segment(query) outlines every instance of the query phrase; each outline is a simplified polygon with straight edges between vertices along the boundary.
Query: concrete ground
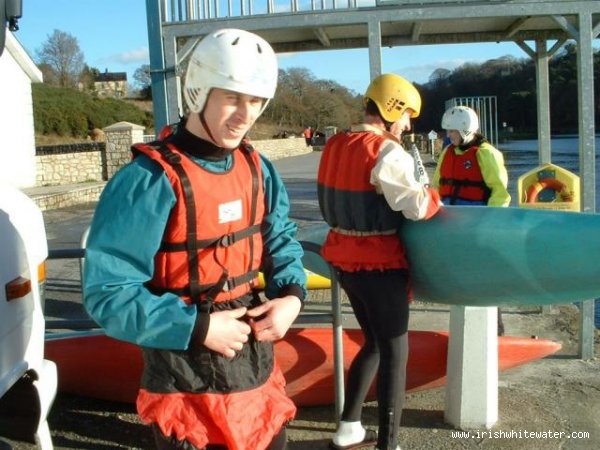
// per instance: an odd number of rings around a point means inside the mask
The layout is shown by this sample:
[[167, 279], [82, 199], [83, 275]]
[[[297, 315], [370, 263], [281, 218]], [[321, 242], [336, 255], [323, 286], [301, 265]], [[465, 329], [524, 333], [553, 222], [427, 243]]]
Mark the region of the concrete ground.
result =
[[[408, 394], [402, 419], [401, 444], [403, 449], [564, 449], [571, 450], [600, 448], [600, 394], [599, 359], [584, 361], [577, 358], [579, 319], [578, 309], [573, 304], [548, 308], [505, 308], [503, 314], [507, 335], [547, 338], [562, 343], [562, 349], [555, 355], [499, 374], [499, 420], [491, 430], [473, 430], [470, 435], [460, 433], [444, 422], [445, 390], [441, 388]], [[152, 449], [152, 443], [147, 428], [140, 423], [132, 405], [101, 401], [63, 394], [59, 394], [50, 414], [49, 421], [55, 448], [59, 450], [76, 449], [104, 450], [121, 448], [138, 449]], [[290, 193], [293, 218], [301, 228], [320, 222], [314, 182], [314, 168], [320, 155], [315, 153], [276, 162]], [[48, 321], [86, 319], [82, 308], [79, 278], [79, 264], [77, 260], [49, 260], [46, 309]], [[289, 450], [313, 450], [326, 449], [335, 429], [335, 414], [333, 406], [300, 408], [296, 419], [289, 426]], [[82, 233], [90, 222], [95, 204], [90, 203], [44, 212], [50, 249], [79, 248]], [[448, 330], [448, 306], [417, 302], [412, 305], [410, 328], [416, 330]], [[327, 293], [315, 292], [306, 308], [306, 312], [319, 311], [330, 306]], [[364, 425], [376, 429], [376, 402], [369, 402], [364, 408]], [[31, 445], [0, 439], [0, 450], [11, 448], [22, 450], [36, 448]], [[352, 327], [353, 322], [348, 305], [344, 303], [345, 323]], [[600, 349], [596, 332], [596, 355]]]

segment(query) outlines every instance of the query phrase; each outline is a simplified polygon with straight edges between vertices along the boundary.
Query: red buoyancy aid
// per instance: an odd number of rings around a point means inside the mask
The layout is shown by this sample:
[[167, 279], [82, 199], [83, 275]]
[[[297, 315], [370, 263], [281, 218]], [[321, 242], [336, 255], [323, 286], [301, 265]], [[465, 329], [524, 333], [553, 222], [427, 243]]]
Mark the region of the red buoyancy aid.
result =
[[333, 265], [347, 271], [366, 270], [382, 270], [408, 267], [403, 246], [398, 235], [397, 230], [403, 219], [400, 213], [393, 211], [387, 203], [383, 195], [377, 193], [375, 188], [370, 182], [370, 174], [376, 163], [380, 149], [386, 137], [370, 132], [338, 133], [330, 139], [321, 157], [318, 175], [318, 193], [320, 208], [326, 222], [332, 227], [322, 248], [322, 256]]
[[487, 202], [491, 194], [491, 190], [488, 188], [483, 179], [481, 168], [477, 159], [477, 153], [481, 147], [473, 146], [469, 148], [461, 154], [456, 154], [454, 145], [450, 145], [446, 151], [440, 170], [439, 189], [439, 193], [443, 200], [450, 200], [450, 204], [454, 204], [455, 199], [477, 202]]
[[[155, 257], [154, 275], [148, 286], [153, 291], [177, 292], [185, 301], [197, 303], [200, 314], [208, 313], [212, 302], [247, 302], [252, 296], [247, 293], [255, 283], [262, 256], [263, 246], [260, 227], [265, 215], [265, 197], [260, 157], [249, 145], [243, 144], [232, 153], [232, 166], [226, 173], [213, 173], [202, 168], [172, 145], [161, 141], [151, 145], [139, 144], [133, 147], [134, 154], [144, 153], [162, 166], [173, 188], [177, 201], [170, 214], [160, 249]], [[285, 392], [285, 379], [273, 356], [272, 342], [259, 342], [252, 336], [232, 360], [201, 346], [189, 351], [144, 348], [144, 370], [137, 402], [138, 413], [144, 422], [156, 424], [164, 435], [202, 449], [209, 444], [218, 444], [231, 450], [266, 449], [273, 438], [295, 414], [296, 408]]]
[[164, 143], [157, 147], [145, 144], [136, 144], [133, 150], [145, 154], [161, 165], [172, 185], [177, 201], [170, 215], [160, 248], [155, 257], [153, 279], [147, 284], [150, 289], [158, 293], [168, 291], [177, 294], [187, 302], [196, 303], [209, 297], [209, 303], [228, 301], [244, 295], [256, 284], [262, 253], [262, 237], [260, 228], [264, 215], [264, 193], [260, 159], [258, 153], [245, 144], [234, 150], [232, 168], [225, 173], [213, 173], [201, 167], [172, 145]]

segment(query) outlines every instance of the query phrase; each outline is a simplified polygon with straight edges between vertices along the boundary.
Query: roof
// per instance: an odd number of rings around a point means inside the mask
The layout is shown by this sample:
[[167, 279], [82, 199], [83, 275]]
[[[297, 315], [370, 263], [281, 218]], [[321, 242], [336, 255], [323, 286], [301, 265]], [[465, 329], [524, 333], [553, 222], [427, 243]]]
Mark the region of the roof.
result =
[[[598, 22], [600, 2], [587, 0], [458, 0], [363, 0], [360, 5], [373, 4], [369, 6], [353, 7], [344, 6], [344, 2], [333, 10], [322, 8], [313, 2], [313, 10], [274, 11], [267, 15], [256, 7], [254, 14], [230, 17], [227, 10], [219, 11], [220, 17], [212, 17], [207, 20], [194, 20], [190, 17], [181, 19], [173, 17], [167, 19], [163, 24], [166, 33], [171, 37], [188, 37], [201, 36], [216, 29], [230, 27], [243, 28], [258, 33], [272, 45], [276, 52], [287, 52], [334, 49], [368, 48], [370, 36], [379, 29], [382, 47], [421, 45], [535, 40], [539, 39], [554, 40], [578, 37], [578, 15], [582, 13], [597, 14], [593, 21]], [[348, 0], [348, 5], [357, 4], [357, 0]]]
[[125, 72], [106, 72], [98, 74], [95, 78], [95, 81], [98, 82], [122, 81], [127, 81], [127, 73]]
[[13, 34], [13, 33], [7, 30], [6, 33], [6, 45], [5, 47], [8, 52], [33, 83], [43, 83], [43, 77], [42, 73], [28, 54], [24, 48]]
[[145, 130], [145, 127], [140, 125], [124, 121], [120, 121], [122, 122], [119, 122], [103, 128], [103, 131], [117, 131], [138, 130]]

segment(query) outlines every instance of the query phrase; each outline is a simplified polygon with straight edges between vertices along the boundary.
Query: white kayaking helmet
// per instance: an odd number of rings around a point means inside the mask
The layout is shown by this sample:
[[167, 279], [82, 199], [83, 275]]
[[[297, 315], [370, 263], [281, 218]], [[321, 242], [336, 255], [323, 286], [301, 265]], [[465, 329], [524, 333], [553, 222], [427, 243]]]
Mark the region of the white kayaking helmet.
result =
[[441, 127], [446, 130], [457, 130], [462, 138], [464, 142], [469, 142], [472, 138], [479, 128], [479, 120], [475, 111], [469, 107], [463, 106], [455, 106], [448, 109], [443, 115], [441, 123]]
[[203, 110], [209, 93], [212, 88], [219, 88], [265, 99], [261, 114], [274, 94], [276, 89], [278, 73], [277, 60], [272, 47], [262, 38], [245, 30], [235, 29], [223, 29], [211, 33], [204, 37], [196, 46], [191, 56], [185, 78], [184, 97], [190, 111], [197, 113]]

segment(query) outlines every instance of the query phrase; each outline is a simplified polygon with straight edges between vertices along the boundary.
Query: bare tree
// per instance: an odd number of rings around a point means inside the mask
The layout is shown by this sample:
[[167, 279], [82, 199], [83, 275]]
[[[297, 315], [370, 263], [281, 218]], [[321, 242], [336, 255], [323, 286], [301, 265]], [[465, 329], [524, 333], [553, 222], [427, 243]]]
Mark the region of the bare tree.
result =
[[75, 87], [79, 81], [82, 72], [84, 68], [84, 56], [79, 46], [78, 39], [66, 32], [55, 29], [42, 46], [36, 53], [39, 64], [45, 64], [54, 71], [58, 86], [65, 87]]
[[152, 99], [151, 84], [150, 64], [143, 64], [134, 71], [133, 77], [136, 82], [137, 87], [139, 88], [140, 96], [144, 99]]

